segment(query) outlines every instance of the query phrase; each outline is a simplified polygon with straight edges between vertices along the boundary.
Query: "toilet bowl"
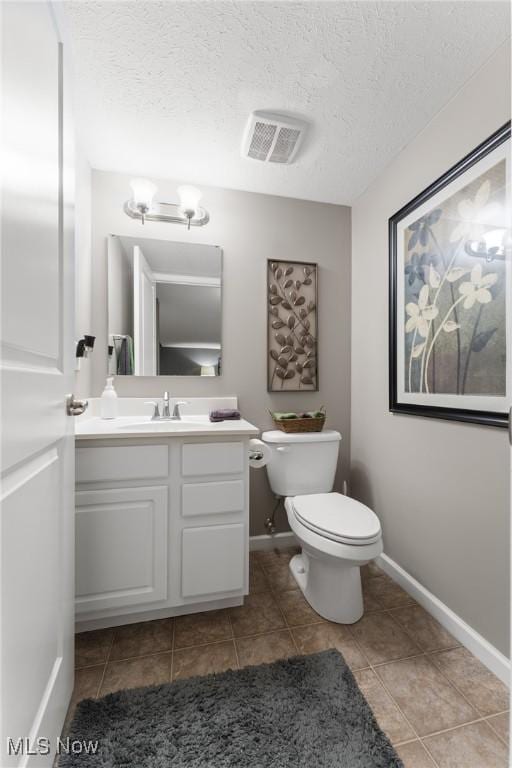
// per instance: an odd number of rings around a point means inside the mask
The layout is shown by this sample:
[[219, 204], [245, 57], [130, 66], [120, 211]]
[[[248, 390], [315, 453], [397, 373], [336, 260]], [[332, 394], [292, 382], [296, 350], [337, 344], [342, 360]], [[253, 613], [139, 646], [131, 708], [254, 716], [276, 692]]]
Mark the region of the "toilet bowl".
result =
[[271, 448], [267, 471], [270, 484], [276, 496], [284, 497], [289, 524], [301, 547], [301, 552], [290, 560], [290, 569], [299, 587], [312, 608], [322, 617], [334, 622], [348, 624], [358, 621], [364, 612], [361, 582], [360, 567], [377, 557], [383, 551], [380, 521], [372, 510], [352, 498], [332, 491], [341, 437], [339, 432], [330, 429], [319, 433], [286, 433], [275, 430], [262, 433], [262, 440]]
[[351, 498], [335, 492], [321, 494], [315, 494], [285, 498], [285, 506], [290, 526], [303, 550], [290, 561], [290, 569], [305, 598], [317, 613], [324, 618], [337, 623], [350, 624], [359, 620], [364, 612], [360, 568], [381, 554], [383, 548], [380, 523], [373, 511]]

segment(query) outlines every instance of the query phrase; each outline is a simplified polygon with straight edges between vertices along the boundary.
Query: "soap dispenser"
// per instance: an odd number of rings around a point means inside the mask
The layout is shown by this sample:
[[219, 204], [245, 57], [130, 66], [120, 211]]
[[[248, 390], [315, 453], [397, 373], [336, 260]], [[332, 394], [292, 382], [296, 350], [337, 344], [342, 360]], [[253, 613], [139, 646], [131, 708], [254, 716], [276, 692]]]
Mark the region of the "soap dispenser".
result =
[[118, 407], [117, 398], [118, 397], [113, 385], [113, 377], [107, 377], [106, 381], [106, 385], [101, 396], [101, 419], [115, 419], [117, 416]]

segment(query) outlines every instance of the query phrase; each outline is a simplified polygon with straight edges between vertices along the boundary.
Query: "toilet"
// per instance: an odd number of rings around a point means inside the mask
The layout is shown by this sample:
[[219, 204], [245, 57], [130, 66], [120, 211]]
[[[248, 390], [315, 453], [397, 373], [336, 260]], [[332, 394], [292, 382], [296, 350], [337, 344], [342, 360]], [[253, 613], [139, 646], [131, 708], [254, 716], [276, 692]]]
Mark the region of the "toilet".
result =
[[324, 618], [337, 623], [350, 624], [359, 620], [364, 612], [360, 568], [383, 552], [381, 525], [375, 513], [365, 505], [347, 496], [332, 491], [341, 439], [340, 433], [333, 430], [310, 433], [287, 433], [277, 430], [263, 432], [261, 439], [270, 448], [270, 457], [266, 467], [271, 488], [275, 495], [284, 498], [289, 523], [301, 546], [301, 552], [290, 560], [290, 569], [305, 598], [316, 612]]

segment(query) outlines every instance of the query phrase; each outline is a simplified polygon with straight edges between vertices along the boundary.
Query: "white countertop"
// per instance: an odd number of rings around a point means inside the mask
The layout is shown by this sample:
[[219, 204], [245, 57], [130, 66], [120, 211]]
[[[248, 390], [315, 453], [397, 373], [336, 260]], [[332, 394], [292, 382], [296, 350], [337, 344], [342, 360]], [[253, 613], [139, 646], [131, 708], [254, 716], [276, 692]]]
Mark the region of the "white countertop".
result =
[[260, 430], [255, 426], [244, 419], [214, 423], [210, 422], [207, 415], [195, 415], [185, 416], [179, 421], [153, 421], [147, 416], [127, 416], [108, 420], [94, 417], [81, 420], [76, 422], [75, 435], [77, 440], [97, 439], [163, 437], [173, 436], [177, 437], [254, 436], [259, 434]]
[[238, 398], [234, 396], [210, 398], [170, 398], [171, 413], [176, 400], [185, 400], [185, 404], [180, 407], [182, 419], [175, 421], [151, 421], [152, 406], [148, 403], [148, 398], [130, 398], [118, 397], [117, 402], [118, 417], [114, 419], [100, 419], [101, 407], [101, 398], [89, 398], [89, 408], [83, 414], [75, 419], [75, 435], [77, 440], [105, 439], [120, 438], [175, 437], [256, 436], [261, 431], [254, 425], [243, 419], [213, 423], [209, 421], [209, 412], [214, 409], [226, 408], [231, 409], [238, 409]]

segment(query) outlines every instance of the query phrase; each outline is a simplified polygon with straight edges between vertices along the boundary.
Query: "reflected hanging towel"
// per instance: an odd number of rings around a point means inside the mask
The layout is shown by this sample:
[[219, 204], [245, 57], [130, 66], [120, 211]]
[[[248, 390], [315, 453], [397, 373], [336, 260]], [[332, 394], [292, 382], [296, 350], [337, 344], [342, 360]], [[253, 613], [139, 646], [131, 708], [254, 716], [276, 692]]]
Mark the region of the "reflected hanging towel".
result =
[[126, 336], [122, 339], [118, 359], [118, 368], [117, 373], [120, 375], [133, 375], [134, 371], [134, 357], [133, 342], [131, 336]]

